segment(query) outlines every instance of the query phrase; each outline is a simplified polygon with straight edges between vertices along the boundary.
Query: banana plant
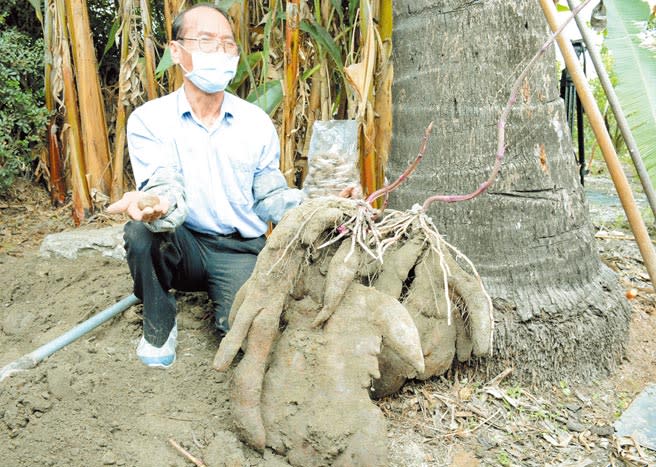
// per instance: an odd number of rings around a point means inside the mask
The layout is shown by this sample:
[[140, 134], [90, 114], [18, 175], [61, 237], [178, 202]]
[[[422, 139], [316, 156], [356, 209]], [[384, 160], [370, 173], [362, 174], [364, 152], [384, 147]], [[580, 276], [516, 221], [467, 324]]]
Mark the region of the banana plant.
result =
[[656, 51], [643, 45], [644, 36], [647, 32], [647, 23], [650, 13], [648, 4], [644, 1], [632, 0], [606, 0], [608, 24], [605, 43], [613, 58], [613, 67], [618, 79], [615, 90], [623, 108], [652, 183], [656, 186]]

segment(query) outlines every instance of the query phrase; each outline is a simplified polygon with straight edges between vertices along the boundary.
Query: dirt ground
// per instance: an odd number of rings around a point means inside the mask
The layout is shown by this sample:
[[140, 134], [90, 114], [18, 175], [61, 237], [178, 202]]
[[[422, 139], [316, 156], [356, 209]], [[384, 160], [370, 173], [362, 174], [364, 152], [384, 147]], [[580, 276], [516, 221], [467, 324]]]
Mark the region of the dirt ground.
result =
[[[13, 376], [0, 383], [0, 464], [8, 466], [193, 466], [169, 441], [173, 440], [209, 466], [280, 466], [289, 464], [271, 451], [259, 454], [241, 443], [232, 432], [228, 395], [231, 373], [218, 373], [210, 367], [219, 342], [208, 320], [202, 319], [210, 309], [205, 294], [180, 295], [178, 360], [169, 371], [151, 370], [139, 363], [134, 352], [141, 330], [140, 304], [133, 307], [46, 359], [36, 368]], [[606, 379], [577, 385], [564, 379], [547, 390], [524, 387], [513, 381], [511, 369], [490, 380], [470, 368], [460, 368], [425, 383], [408, 383], [399, 394], [376, 402], [388, 419], [388, 442], [392, 466], [452, 465], [555, 466], [656, 465], [656, 453], [615, 435], [611, 425], [645, 386], [656, 381], [656, 299], [629, 230], [616, 228], [600, 231], [597, 242], [604, 262], [617, 271], [625, 289], [636, 288], [628, 354], [619, 369]], [[10, 197], [0, 200], [0, 368], [46, 343], [131, 293], [131, 281], [126, 263], [94, 254], [75, 260], [38, 257], [39, 244], [46, 234], [72, 229], [68, 207], [51, 209], [44, 189], [20, 182]], [[119, 221], [99, 216], [83, 228], [105, 227]]]

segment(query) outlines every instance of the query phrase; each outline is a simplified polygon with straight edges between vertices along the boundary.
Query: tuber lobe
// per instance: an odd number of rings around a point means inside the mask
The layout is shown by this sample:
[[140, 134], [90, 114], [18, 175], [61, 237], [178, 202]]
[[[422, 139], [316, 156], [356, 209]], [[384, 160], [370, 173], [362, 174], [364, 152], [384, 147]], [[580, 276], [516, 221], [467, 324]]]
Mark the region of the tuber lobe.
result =
[[147, 208], [153, 208], [158, 205], [160, 201], [158, 196], [146, 193], [143, 193], [139, 200], [137, 204], [139, 209], [142, 211]]

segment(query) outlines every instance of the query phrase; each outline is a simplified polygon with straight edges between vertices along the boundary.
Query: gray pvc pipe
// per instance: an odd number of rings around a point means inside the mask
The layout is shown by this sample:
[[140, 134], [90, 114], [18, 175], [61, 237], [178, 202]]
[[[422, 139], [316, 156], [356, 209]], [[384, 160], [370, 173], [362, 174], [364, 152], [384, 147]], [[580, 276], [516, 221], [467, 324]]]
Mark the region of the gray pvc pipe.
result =
[[[602, 59], [593, 42], [586, 26], [577, 14], [575, 20], [584, 42], [586, 46], [608, 100], [608, 102], [615, 116], [619, 128], [629, 151], [632, 160], [653, 214], [656, 220], [656, 193], [650, 179], [642, 159], [637, 145], [613, 87], [606, 71], [604, 67]], [[573, 10], [578, 5], [579, 1], [568, 0], [569, 7]]]
[[135, 295], [131, 294], [110, 307], [88, 319], [57, 338], [29, 353], [0, 369], [0, 381], [20, 371], [34, 368], [43, 360], [54, 353], [105, 322], [140, 301]]

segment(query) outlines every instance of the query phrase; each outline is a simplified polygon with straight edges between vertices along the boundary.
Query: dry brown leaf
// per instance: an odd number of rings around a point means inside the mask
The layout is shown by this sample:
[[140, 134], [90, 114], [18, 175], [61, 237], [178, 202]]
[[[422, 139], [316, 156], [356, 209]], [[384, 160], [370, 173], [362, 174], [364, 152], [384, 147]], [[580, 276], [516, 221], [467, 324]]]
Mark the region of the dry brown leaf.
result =
[[554, 436], [553, 435], [546, 433], [541, 434], [545, 440], [554, 446], [559, 447], [565, 447], [569, 444], [573, 437], [573, 435], [569, 433], [564, 433]]
[[366, 73], [365, 66], [363, 62], [358, 62], [345, 67], [344, 69], [345, 75], [349, 84], [350, 84], [357, 95], [359, 100], [363, 99], [364, 90]]

